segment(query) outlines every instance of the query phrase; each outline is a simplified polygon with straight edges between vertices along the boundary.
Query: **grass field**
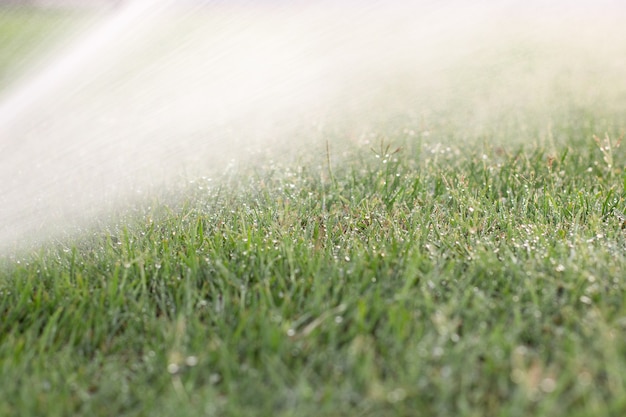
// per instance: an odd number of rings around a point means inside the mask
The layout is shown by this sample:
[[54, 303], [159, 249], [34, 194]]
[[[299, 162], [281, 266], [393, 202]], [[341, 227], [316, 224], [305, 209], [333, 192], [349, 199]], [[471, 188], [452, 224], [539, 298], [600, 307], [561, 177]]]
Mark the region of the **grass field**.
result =
[[216, 178], [195, 180], [174, 203], [150, 201], [114, 224], [28, 252], [11, 253], [0, 258], [0, 416], [137, 416], [258, 415], [267, 416], [618, 416], [626, 414], [626, 240], [624, 151], [619, 145], [625, 97], [621, 84], [607, 97], [574, 91], [557, 97], [570, 103], [552, 112], [548, 130], [531, 102], [521, 103], [526, 120], [508, 120], [498, 112], [483, 129], [463, 125], [466, 116], [455, 115], [460, 106], [474, 107], [472, 100], [439, 112], [427, 131], [421, 118], [401, 115], [373, 127], [366, 139], [339, 145], [341, 134], [328, 133], [329, 150], [283, 162], [266, 161]]
[[[9, 5], [0, 5], [0, 39], [2, 44], [0, 48], [0, 91], [21, 75], [24, 69], [42, 64], [42, 50], [51, 49], [72, 33], [80, 28], [88, 21], [87, 14], [82, 13], [53, 10], [38, 10], [27, 7], [14, 8]], [[63, 22], [62, 26], [58, 22]]]

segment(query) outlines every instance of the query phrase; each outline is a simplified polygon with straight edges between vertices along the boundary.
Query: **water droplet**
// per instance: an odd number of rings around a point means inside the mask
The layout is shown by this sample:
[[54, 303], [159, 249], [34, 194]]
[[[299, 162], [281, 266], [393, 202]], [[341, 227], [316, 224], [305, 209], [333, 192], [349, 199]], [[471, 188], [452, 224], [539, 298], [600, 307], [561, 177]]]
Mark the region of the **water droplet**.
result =
[[169, 373], [173, 375], [178, 374], [180, 371], [180, 367], [179, 365], [175, 363], [172, 363], [168, 365], [167, 368], [168, 373]]
[[406, 392], [403, 388], [399, 388], [392, 391], [387, 394], [387, 400], [391, 403], [397, 403], [403, 401], [406, 397]]
[[443, 348], [439, 347], [435, 347], [432, 352], [432, 356], [436, 358], [441, 358], [439, 357], [443, 356], [444, 352]]
[[546, 378], [541, 381], [539, 386], [542, 391], [546, 393], [550, 393], [554, 391], [556, 388], [556, 382], [553, 378], [547, 377], [549, 378]]

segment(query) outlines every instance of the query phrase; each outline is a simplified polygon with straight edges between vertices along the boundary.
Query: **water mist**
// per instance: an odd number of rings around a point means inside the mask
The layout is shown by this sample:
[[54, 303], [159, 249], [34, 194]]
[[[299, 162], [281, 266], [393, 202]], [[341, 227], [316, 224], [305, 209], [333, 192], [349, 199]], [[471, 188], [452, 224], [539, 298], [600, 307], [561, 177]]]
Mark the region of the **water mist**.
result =
[[[460, 78], [450, 79], [451, 69], [460, 63], [477, 62], [471, 57], [490, 56], [484, 52], [521, 33], [523, 39], [550, 37], [542, 31], [551, 24], [551, 18], [562, 15], [559, 7], [552, 11], [542, 8], [540, 1], [523, 8], [514, 2], [482, 1], [468, 5], [462, 2], [210, 2], [193, 0], [128, 1], [98, 16], [89, 27], [46, 60], [42, 70], [27, 72], [0, 92], [0, 249], [13, 248], [25, 242], [40, 242], [63, 231], [77, 230], [105, 213], [142, 195], [193, 175], [214, 175], [234, 160], [243, 160], [329, 120], [351, 120], [353, 130], [361, 131], [368, 121], [379, 116], [381, 106], [375, 103], [389, 89], [401, 90], [388, 108], [444, 108], [451, 103], [463, 102], [487, 123], [497, 111], [511, 103], [525, 104], [529, 96], [527, 85], [535, 85], [541, 101], [545, 101], [561, 61], [546, 60], [547, 68], [507, 77], [504, 63], [478, 65], [464, 72], [467, 79], [485, 78], [483, 68], [496, 68], [500, 75], [492, 81], [508, 96], [498, 102], [493, 102], [494, 91], [481, 90], [482, 84], [463, 90], [458, 88]], [[505, 26], [498, 21], [515, 17], [515, 21], [535, 24], [501, 32]], [[315, 143], [291, 143], [289, 146], [314, 149]], [[538, 25], [535, 10], [550, 24]]]

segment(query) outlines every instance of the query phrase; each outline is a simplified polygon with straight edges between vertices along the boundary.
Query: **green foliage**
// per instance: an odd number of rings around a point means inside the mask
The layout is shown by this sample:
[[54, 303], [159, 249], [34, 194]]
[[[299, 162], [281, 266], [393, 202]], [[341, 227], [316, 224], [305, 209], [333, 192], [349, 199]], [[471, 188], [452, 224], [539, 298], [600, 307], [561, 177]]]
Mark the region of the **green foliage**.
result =
[[[121, 226], [95, 230], [73, 240], [47, 244], [36, 251], [0, 257], [0, 416], [198, 416], [355, 416], [625, 416], [626, 402], [625, 209], [626, 176], [623, 149], [617, 146], [625, 99], [615, 99], [589, 104], [579, 90], [568, 91], [568, 105], [550, 110], [548, 129], [543, 109], [530, 100], [520, 104], [534, 110], [515, 114], [518, 104], [512, 95], [510, 106], [479, 108], [465, 96], [435, 96], [446, 105], [431, 104], [435, 115], [398, 117], [364, 128], [366, 141], [329, 133], [326, 154], [303, 156], [291, 163], [269, 163], [211, 180], [196, 180], [175, 204], [154, 203], [140, 213], [121, 213]], [[496, 114], [484, 128], [464, 123], [481, 118], [471, 111]], [[490, 80], [475, 89], [498, 95]], [[509, 93], [518, 86], [495, 80]], [[459, 83], [471, 82], [475, 73], [469, 70]], [[543, 66], [543, 54], [526, 63]], [[519, 52], [536, 50], [534, 43]]]
[[[453, 415], [618, 415], [625, 405], [624, 281], [624, 223], [614, 212], [624, 209], [623, 173], [608, 174], [603, 155], [576, 145], [552, 155], [541, 149], [478, 149], [462, 155], [451, 146], [434, 162], [429, 144], [413, 154], [383, 145], [378, 151], [356, 150], [349, 164], [335, 166], [330, 180], [309, 166], [274, 165], [221, 186], [208, 183], [188, 192], [188, 202], [174, 211], [160, 206], [118, 230], [79, 241], [68, 247], [48, 247], [35, 256], [5, 262], [1, 287], [0, 356], [4, 382], [0, 391], [2, 415], [138, 414], [281, 415]], [[615, 167], [623, 163], [621, 153], [613, 153]]]
[[93, 23], [93, 19], [82, 13], [75, 12], [71, 13], [66, 10], [52, 10], [35, 12], [27, 7], [0, 4], [0, 90], [22, 76], [24, 71], [36, 66], [49, 51], [56, 46], [71, 33], [89, 22]]

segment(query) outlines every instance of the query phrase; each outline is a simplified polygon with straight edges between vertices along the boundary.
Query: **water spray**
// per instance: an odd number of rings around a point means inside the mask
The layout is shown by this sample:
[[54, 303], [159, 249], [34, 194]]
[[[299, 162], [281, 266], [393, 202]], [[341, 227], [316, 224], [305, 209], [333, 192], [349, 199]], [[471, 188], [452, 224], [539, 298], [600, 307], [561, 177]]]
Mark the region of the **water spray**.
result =
[[[371, 121], [401, 108], [416, 113], [460, 106], [457, 124], [464, 129], [478, 124], [487, 125], [505, 111], [516, 112], [520, 102], [529, 108], [536, 102], [552, 103], [551, 82], [566, 63], [550, 59], [526, 74], [513, 65], [481, 63], [475, 57], [487, 56], [513, 36], [526, 40], [533, 29], [524, 22], [537, 22], [510, 8], [514, 2], [415, 2], [276, 3], [214, 2], [195, 0], [125, 1], [115, 10], [97, 16], [92, 29], [80, 32], [65, 50], [52, 56], [41, 73], [27, 74], [0, 94], [0, 247], [16, 247], [27, 241], [41, 242], [57, 234], [79, 228], [147, 191], [162, 189], [183, 176], [218, 172], [234, 159], [244, 160], [258, 150], [271, 148], [329, 118], [350, 120], [352, 130], [362, 132]], [[315, 148], [312, 142], [292, 143], [292, 147]], [[379, 97], [394, 97], [384, 104]], [[523, 56], [510, 60], [515, 63], [527, 58]], [[394, 87], [400, 94], [388, 94]], [[323, 145], [329, 138], [320, 136]]]

